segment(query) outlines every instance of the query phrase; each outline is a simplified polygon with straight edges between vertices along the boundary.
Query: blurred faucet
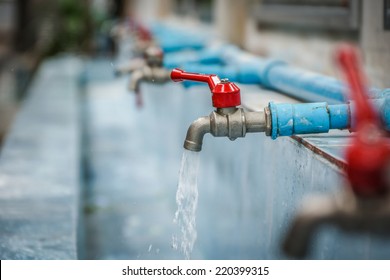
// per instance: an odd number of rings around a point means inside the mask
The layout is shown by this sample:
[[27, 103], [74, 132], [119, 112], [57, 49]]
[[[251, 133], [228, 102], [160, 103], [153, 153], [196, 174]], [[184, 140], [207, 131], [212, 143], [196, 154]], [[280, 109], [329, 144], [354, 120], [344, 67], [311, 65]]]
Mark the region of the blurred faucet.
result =
[[132, 73], [132, 72], [143, 67], [146, 65], [145, 59], [141, 57], [134, 57], [126, 64], [117, 66], [114, 71], [115, 76], [119, 76]]
[[379, 116], [370, 103], [365, 86], [365, 80], [358, 59], [357, 51], [352, 46], [343, 46], [338, 50], [337, 58], [348, 82], [351, 96], [355, 101], [356, 134], [346, 151], [348, 187], [341, 193], [334, 196], [308, 197], [295, 217], [284, 241], [283, 248], [286, 253], [294, 257], [301, 258], [306, 256], [313, 232], [322, 224], [333, 224], [344, 230], [355, 231], [365, 231], [389, 237], [390, 230], [390, 142]]
[[170, 71], [163, 67], [163, 52], [159, 47], [155, 46], [149, 46], [145, 51], [143, 60], [133, 60], [129, 65], [116, 69], [116, 74], [132, 73], [128, 86], [128, 89], [136, 94], [137, 98], [137, 104], [140, 105], [142, 104], [142, 100], [140, 94], [140, 85], [143, 81], [151, 83], [157, 83], [161, 84], [166, 82], [170, 80]]

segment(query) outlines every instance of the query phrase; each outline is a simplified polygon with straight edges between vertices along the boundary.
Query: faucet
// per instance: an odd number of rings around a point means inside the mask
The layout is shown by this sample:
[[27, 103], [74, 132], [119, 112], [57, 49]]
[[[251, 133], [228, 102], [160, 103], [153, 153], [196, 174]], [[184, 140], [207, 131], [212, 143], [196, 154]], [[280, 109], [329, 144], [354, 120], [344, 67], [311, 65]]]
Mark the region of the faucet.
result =
[[138, 69], [139, 69], [145, 66], [146, 63], [144, 58], [140, 57], [134, 57], [126, 64], [117, 66], [114, 71], [115, 76], [119, 76], [131, 73]]
[[132, 60], [133, 63], [121, 68], [116, 68], [116, 74], [132, 73], [128, 86], [129, 91], [133, 91], [136, 95], [137, 99], [137, 105], [142, 106], [142, 101], [140, 93], [140, 85], [143, 80], [150, 83], [157, 83], [161, 84], [166, 82], [170, 80], [170, 71], [163, 67], [163, 52], [160, 47], [154, 46], [149, 46], [145, 51], [143, 60]]
[[192, 73], [186, 72], [180, 69], [174, 68], [171, 73], [171, 79], [176, 82], [187, 80], [203, 82], [208, 83], [210, 89], [212, 94], [212, 101], [213, 105], [216, 109], [208, 116], [201, 117], [194, 121], [189, 127], [184, 144], [185, 149], [197, 152], [201, 151], [204, 135], [208, 133], [216, 137], [228, 137], [231, 141], [239, 137], [245, 137], [246, 133], [251, 132], [262, 132], [271, 133], [270, 120], [271, 122], [269, 110], [254, 112], [247, 112], [240, 108], [241, 102], [240, 90], [238, 86], [226, 79], [221, 79], [216, 75], [211, 75]]
[[390, 233], [390, 141], [386, 136], [386, 132], [377, 113], [374, 109], [368, 97], [364, 83], [365, 79], [358, 60], [357, 51], [352, 47], [347, 45], [339, 48], [337, 54], [337, 59], [349, 85], [349, 90], [355, 102], [356, 135], [352, 139], [346, 150], [346, 160], [348, 164], [346, 170], [348, 182], [347, 186], [341, 193], [331, 196], [309, 197], [305, 199], [303, 205], [295, 217], [283, 243], [283, 249], [288, 255], [298, 258], [303, 258], [307, 254], [312, 235], [319, 226], [325, 224], [333, 224], [346, 231], [358, 231], [369, 232], [379, 235], [388, 237]]

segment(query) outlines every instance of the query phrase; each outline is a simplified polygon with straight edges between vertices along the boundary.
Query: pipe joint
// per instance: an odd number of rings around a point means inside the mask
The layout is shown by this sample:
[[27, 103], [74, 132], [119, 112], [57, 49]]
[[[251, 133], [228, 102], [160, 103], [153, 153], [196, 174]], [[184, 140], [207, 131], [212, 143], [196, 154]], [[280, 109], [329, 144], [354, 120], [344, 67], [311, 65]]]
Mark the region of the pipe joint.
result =
[[236, 108], [227, 108], [219, 109], [215, 111], [210, 114], [211, 126], [211, 134], [216, 137], [220, 137], [227, 136], [230, 140], [234, 140], [239, 137], [244, 137], [246, 133], [245, 116], [244, 110], [240, 108]]
[[129, 86], [129, 91], [133, 91], [137, 93], [141, 92], [140, 91], [140, 83], [143, 81], [150, 83], [157, 83], [162, 84], [168, 81], [170, 81], [170, 71], [164, 68], [160, 67], [151, 67], [146, 65], [141, 69], [134, 71], [130, 79]]

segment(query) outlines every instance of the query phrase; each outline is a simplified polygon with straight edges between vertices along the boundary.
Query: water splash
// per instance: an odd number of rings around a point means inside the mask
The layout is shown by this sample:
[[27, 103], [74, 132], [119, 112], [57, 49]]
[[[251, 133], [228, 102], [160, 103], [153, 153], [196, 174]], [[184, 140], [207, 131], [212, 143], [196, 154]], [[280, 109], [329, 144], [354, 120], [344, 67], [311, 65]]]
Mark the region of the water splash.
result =
[[196, 224], [196, 213], [198, 198], [197, 177], [199, 165], [199, 153], [185, 150], [183, 154], [179, 176], [178, 189], [176, 195], [176, 202], [178, 207], [174, 218], [174, 222], [177, 226], [178, 234], [173, 236], [172, 241], [172, 245], [174, 249], [179, 250], [183, 253], [186, 259], [190, 259], [191, 254], [197, 237]]

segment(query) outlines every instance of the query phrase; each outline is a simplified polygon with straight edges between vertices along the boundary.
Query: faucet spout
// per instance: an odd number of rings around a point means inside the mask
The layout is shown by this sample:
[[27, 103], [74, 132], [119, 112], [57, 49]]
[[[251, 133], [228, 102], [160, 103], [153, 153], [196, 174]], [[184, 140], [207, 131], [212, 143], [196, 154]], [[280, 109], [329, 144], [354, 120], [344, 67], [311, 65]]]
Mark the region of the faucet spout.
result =
[[162, 84], [170, 80], [170, 71], [169, 71], [164, 68], [160, 67], [156, 67], [144, 66], [144, 67], [133, 72], [131, 76], [128, 88], [130, 91], [134, 91], [136, 94], [140, 93], [140, 86], [141, 82], [145, 81], [145, 82]]
[[199, 118], [192, 123], [189, 128], [187, 132], [186, 138], [184, 144], [184, 148], [191, 151], [197, 152], [201, 151], [202, 148], [203, 138], [206, 133], [210, 133], [211, 129], [210, 121], [210, 117], [206, 116]]
[[198, 152], [201, 151], [203, 138], [206, 133], [210, 133], [215, 137], [227, 137], [231, 140], [234, 140], [239, 137], [245, 137], [247, 132], [265, 132], [267, 128], [267, 118], [264, 111], [252, 112], [245, 112], [242, 108], [230, 107], [228, 108], [220, 108], [213, 112], [207, 117], [202, 117], [194, 121], [188, 129], [186, 139], [184, 145], [185, 149]]
[[135, 94], [139, 94], [140, 92], [140, 85], [142, 81], [146, 79], [146, 77], [145, 73], [141, 70], [135, 70], [131, 76], [128, 87], [128, 90], [137, 93]]

